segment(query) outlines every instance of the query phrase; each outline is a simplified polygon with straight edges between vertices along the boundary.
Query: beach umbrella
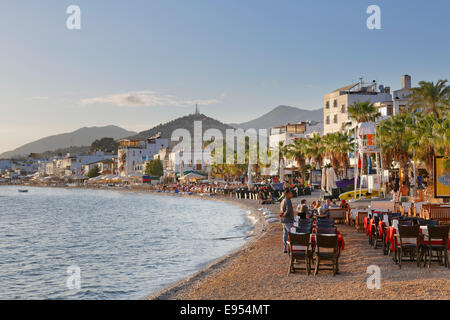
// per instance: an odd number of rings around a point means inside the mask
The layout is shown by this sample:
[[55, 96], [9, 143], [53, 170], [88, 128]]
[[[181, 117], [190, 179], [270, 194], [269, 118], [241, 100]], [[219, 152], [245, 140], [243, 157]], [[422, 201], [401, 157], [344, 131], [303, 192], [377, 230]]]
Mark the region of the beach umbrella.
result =
[[248, 169], [248, 185], [249, 189], [253, 184], [252, 179], [252, 166], [249, 162]]
[[280, 182], [283, 182], [285, 179], [285, 168], [284, 159], [281, 159], [280, 164]]
[[180, 178], [184, 175], [184, 162], [185, 161], [181, 160], [180, 165], [180, 174], [179, 172]]
[[331, 194], [333, 189], [337, 188], [336, 183], [337, 177], [335, 171], [332, 167], [329, 167], [326, 171], [327, 179], [326, 188], [327, 192]]
[[321, 184], [321, 189], [325, 191], [326, 189], [326, 170], [327, 172], [326, 168], [324, 168], [322, 169]]

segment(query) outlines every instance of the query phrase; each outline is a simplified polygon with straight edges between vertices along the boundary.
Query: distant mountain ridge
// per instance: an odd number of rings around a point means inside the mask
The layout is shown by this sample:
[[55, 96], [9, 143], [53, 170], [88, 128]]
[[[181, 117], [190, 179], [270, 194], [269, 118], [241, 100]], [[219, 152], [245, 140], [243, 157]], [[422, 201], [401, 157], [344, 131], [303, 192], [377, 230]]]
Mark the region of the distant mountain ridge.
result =
[[323, 108], [314, 110], [307, 110], [289, 106], [280, 105], [267, 113], [253, 120], [247, 122], [241, 123], [233, 123], [229, 125], [235, 128], [250, 129], [248, 128], [261, 129], [267, 129], [289, 123], [297, 123], [303, 121], [310, 121], [323, 122]]
[[24, 145], [11, 151], [0, 154], [0, 159], [16, 158], [25, 157], [32, 153], [40, 153], [60, 149], [64, 149], [72, 147], [79, 147], [90, 146], [94, 140], [109, 137], [116, 139], [124, 138], [125, 137], [136, 134], [136, 132], [126, 130], [117, 126], [109, 125], [110, 126], [98, 127], [84, 127], [72, 132], [49, 136]]

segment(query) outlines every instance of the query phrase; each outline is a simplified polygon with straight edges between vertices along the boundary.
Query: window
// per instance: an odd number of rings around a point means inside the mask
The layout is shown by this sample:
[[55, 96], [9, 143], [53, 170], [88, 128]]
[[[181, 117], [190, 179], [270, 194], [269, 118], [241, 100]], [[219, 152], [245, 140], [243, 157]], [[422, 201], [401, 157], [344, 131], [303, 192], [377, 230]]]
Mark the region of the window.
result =
[[333, 102], [333, 105], [335, 109], [336, 107], [337, 109], [338, 105], [336, 98]]
[[339, 115], [335, 114], [333, 119], [333, 123], [337, 123], [338, 121], [338, 116]]
[[387, 106], [387, 115], [393, 115], [393, 106]]
[[345, 104], [342, 104], [341, 107], [341, 113], [345, 113], [346, 111]]
[[330, 124], [330, 117], [331, 116], [327, 115], [326, 120], [326, 124]]
[[325, 105], [325, 108], [328, 109], [330, 108], [330, 104], [328, 100]]

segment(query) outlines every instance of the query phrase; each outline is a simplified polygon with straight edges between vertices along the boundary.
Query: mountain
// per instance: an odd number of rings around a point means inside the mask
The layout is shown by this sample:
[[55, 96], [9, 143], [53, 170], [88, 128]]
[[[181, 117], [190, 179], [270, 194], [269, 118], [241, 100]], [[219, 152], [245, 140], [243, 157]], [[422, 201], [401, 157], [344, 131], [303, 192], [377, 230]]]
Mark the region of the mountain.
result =
[[203, 133], [209, 129], [216, 129], [220, 130], [225, 138], [225, 133], [226, 129], [233, 129], [232, 127], [219, 121], [209, 117], [203, 114], [193, 114], [184, 116], [163, 124], [156, 126], [151, 129], [141, 132], [134, 136], [129, 138], [149, 138], [154, 136], [161, 132], [161, 138], [166, 138], [170, 140], [172, 133], [174, 130], [183, 128], [188, 130], [190, 133], [193, 140], [194, 136], [194, 121], [202, 121], [202, 127]]
[[38, 153], [60, 149], [65, 149], [71, 147], [90, 146], [93, 141], [106, 137], [110, 137], [116, 139], [118, 139], [132, 135], [137, 133], [132, 131], [128, 131], [117, 126], [109, 125], [111, 126], [99, 127], [84, 127], [72, 132], [46, 137], [24, 145], [14, 150], [0, 154], [0, 159], [13, 158], [17, 158], [27, 156], [31, 153]]
[[323, 121], [323, 109], [310, 110], [306, 110], [288, 106], [280, 105], [269, 112], [253, 120], [246, 122], [238, 124], [228, 124], [231, 126], [237, 128], [247, 129], [251, 128], [258, 129], [267, 129], [289, 123], [294, 124], [303, 121], [314, 121], [322, 123]]

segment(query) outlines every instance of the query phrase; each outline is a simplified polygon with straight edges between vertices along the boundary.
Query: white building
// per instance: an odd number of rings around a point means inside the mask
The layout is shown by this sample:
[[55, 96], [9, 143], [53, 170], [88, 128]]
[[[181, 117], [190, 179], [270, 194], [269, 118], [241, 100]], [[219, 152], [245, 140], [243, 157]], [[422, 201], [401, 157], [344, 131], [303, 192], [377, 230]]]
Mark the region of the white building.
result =
[[[308, 137], [316, 133], [322, 135], [323, 127], [322, 123], [317, 122], [313, 121], [307, 121], [294, 124], [289, 124], [281, 126], [270, 128], [269, 144], [269, 148], [272, 150], [279, 147], [281, 142], [283, 146], [291, 145], [296, 139]], [[293, 159], [287, 158], [288, 159], [283, 159], [284, 163], [285, 174], [290, 174], [297, 170], [298, 166], [297, 162]], [[276, 171], [271, 171], [271, 175], [278, 175], [278, 170]]]
[[13, 161], [9, 159], [0, 159], [0, 171], [4, 171], [12, 169]]
[[348, 114], [348, 107], [356, 102], [363, 102], [368, 101], [372, 103], [381, 102], [392, 101], [392, 94], [382, 86], [380, 86], [380, 90], [377, 90], [377, 85], [375, 81], [370, 84], [366, 84], [361, 79], [361, 82], [340, 88], [324, 96], [324, 134], [341, 131], [350, 120]]
[[134, 173], [144, 173], [146, 162], [153, 159], [156, 154], [162, 149], [167, 148], [169, 141], [165, 138], [160, 138], [160, 134], [155, 137], [147, 139], [121, 139], [118, 152], [118, 167], [120, 175], [125, 176]]
[[[411, 93], [411, 75], [403, 75], [401, 81], [401, 89], [393, 91], [393, 96], [391, 100], [379, 102], [374, 103], [383, 117], [387, 117], [395, 115], [406, 112], [408, 108], [408, 98]], [[385, 90], [390, 94], [390, 87], [386, 87]]]

